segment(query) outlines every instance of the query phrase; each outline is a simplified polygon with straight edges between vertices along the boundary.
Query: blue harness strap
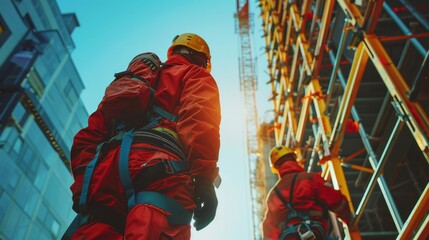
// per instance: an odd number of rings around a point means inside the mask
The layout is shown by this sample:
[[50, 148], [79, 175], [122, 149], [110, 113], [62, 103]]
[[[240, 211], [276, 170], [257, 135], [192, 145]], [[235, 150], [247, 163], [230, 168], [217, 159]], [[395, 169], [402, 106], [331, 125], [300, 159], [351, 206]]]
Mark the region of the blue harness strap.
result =
[[190, 223], [192, 218], [192, 212], [187, 211], [183, 206], [174, 199], [167, 196], [163, 194], [158, 192], [148, 191], [141, 191], [136, 194], [136, 204], [149, 204], [165, 210], [170, 213], [167, 217], [169, 224], [180, 225], [186, 225]]
[[[167, 217], [169, 224], [190, 224], [192, 217], [192, 212], [187, 211], [182, 205], [175, 200], [161, 193], [149, 191], [143, 191], [136, 193], [134, 189], [129, 171], [128, 163], [130, 150], [134, 135], [134, 130], [132, 129], [124, 134], [121, 145], [119, 160], [119, 167], [120, 179], [124, 188], [128, 203], [128, 211], [137, 204], [149, 204], [165, 210], [171, 214]], [[187, 165], [180, 163], [175, 164], [174, 161], [168, 161], [169, 166], [171, 167], [172, 173], [183, 170]]]
[[[300, 211], [295, 210], [292, 205], [294, 189], [295, 182], [298, 175], [298, 173], [295, 173], [292, 180], [289, 198], [289, 202], [283, 197], [280, 191], [277, 186], [274, 187], [274, 191], [283, 203], [289, 210], [289, 212], [285, 224], [285, 229], [281, 233], [278, 240], [289, 239], [303, 239], [301, 240], [310, 239], [324, 239], [328, 240], [329, 239], [324, 228], [320, 222], [311, 220], [308, 214]], [[288, 225], [292, 219], [300, 219], [299, 223]]]
[[97, 162], [98, 162], [99, 156], [101, 149], [106, 142], [102, 142], [104, 143], [99, 144], [96, 149], [96, 153], [94, 157], [86, 167], [83, 182], [82, 190], [80, 195], [78, 208], [80, 212], [74, 219], [60, 240], [66, 240], [70, 239], [74, 232], [81, 226], [88, 222], [89, 214], [85, 214], [86, 208], [86, 203], [87, 201], [90, 182]]
[[175, 115], [159, 107], [154, 105], [153, 109], [154, 111], [155, 112], [160, 116], [172, 122], [176, 122], [178, 121], [178, 117]]
[[101, 149], [106, 142], [103, 142], [97, 146], [96, 153], [93, 159], [87, 166], [85, 172], [84, 176], [82, 189], [79, 201], [79, 210], [81, 211], [85, 211], [86, 209], [86, 202], [87, 200], [89, 187], [93, 172], [94, 172], [95, 166], [98, 161]]
[[119, 162], [119, 170], [120, 178], [126, 194], [128, 201], [128, 210], [130, 210], [135, 204], [135, 192], [133, 187], [131, 178], [128, 165], [128, 160], [131, 146], [134, 135], [134, 133], [133, 128], [132, 130], [125, 132], [125, 133], [123, 137], [120, 149]]

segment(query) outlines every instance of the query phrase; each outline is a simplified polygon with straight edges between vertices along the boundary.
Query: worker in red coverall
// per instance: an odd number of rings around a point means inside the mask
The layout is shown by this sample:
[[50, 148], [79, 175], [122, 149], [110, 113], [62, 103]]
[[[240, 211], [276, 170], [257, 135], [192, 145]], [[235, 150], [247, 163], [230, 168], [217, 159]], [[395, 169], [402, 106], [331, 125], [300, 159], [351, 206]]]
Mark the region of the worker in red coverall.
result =
[[[300, 211], [309, 216], [311, 220], [320, 222], [326, 232], [324, 234], [328, 233], [328, 218], [326, 210], [332, 211], [347, 223], [351, 221], [351, 214], [346, 197], [338, 190], [336, 190], [318, 174], [306, 172], [296, 161], [296, 155], [293, 150], [284, 146], [275, 146], [270, 153], [270, 161], [273, 172], [278, 174], [280, 178], [267, 197], [267, 210], [262, 225], [263, 234], [264, 240], [273, 239], [277, 240], [282, 232], [286, 228], [285, 224], [289, 211], [278, 195], [275, 193], [274, 188], [278, 188], [280, 193], [287, 202], [292, 201], [291, 205], [296, 211]], [[297, 173], [293, 188], [292, 199], [290, 199], [293, 177]], [[295, 220], [291, 220], [288, 225], [297, 223]], [[320, 237], [316, 234], [316, 239], [325, 239]], [[291, 238], [295, 240], [301, 238]]]
[[[188, 171], [167, 175], [160, 178], [146, 175], [148, 169], [154, 166], [158, 166], [165, 160], [173, 161], [179, 158], [177, 154], [152, 143], [133, 141], [129, 156], [129, 171], [135, 191], [152, 191], [164, 194], [177, 202], [193, 215], [194, 227], [199, 230], [205, 227], [214, 219], [218, 202], [214, 187], [215, 180], [219, 179], [217, 163], [220, 144], [219, 126], [221, 118], [218, 86], [210, 73], [211, 63], [210, 51], [207, 44], [199, 35], [186, 33], [175, 37], [167, 55], [168, 60], [164, 63], [156, 89], [155, 98], [156, 105], [178, 117], [177, 123], [162, 118], [150, 131], [167, 133], [180, 141], [189, 166]], [[95, 168], [91, 181], [86, 209], [89, 213], [89, 219], [74, 232], [70, 239], [190, 239], [190, 224], [173, 225], [169, 223], [167, 217], [171, 214], [166, 210], [150, 204], [137, 204], [128, 211], [118, 171], [119, 146], [111, 144], [103, 157], [103, 150], [99, 153], [102, 159]], [[72, 171], [76, 182], [70, 187], [73, 193], [74, 209], [78, 211], [77, 206], [81, 189], [83, 172], [89, 161], [94, 158], [98, 144], [111, 138], [114, 125], [99, 108], [89, 117], [88, 126], [76, 134], [71, 152]]]

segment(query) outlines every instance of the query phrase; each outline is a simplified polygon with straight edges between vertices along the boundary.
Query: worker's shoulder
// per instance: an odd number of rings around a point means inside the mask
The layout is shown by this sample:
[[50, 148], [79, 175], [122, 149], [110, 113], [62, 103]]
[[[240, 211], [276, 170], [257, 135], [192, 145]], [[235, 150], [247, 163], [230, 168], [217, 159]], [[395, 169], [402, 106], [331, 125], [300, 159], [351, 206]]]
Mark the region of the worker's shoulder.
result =
[[163, 70], [164, 74], [172, 73], [175, 75], [182, 75], [185, 79], [192, 78], [197, 78], [208, 77], [213, 78], [212, 75], [203, 68], [199, 66], [197, 66], [193, 64], [169, 64], [165, 66], [164, 65]]
[[315, 177], [316, 179], [318, 175], [317, 173], [311, 173], [307, 172], [303, 171], [305, 172], [300, 172], [300, 174], [298, 176], [298, 180], [303, 181], [301, 180], [306, 180], [313, 181]]

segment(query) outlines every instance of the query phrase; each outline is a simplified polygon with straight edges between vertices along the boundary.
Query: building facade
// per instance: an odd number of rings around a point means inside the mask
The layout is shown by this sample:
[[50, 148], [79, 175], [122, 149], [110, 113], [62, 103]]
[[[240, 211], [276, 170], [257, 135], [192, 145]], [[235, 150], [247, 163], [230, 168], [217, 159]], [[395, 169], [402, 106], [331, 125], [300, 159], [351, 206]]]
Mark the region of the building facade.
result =
[[70, 186], [73, 180], [69, 168], [70, 163], [69, 154], [74, 134], [86, 124], [88, 113], [79, 97], [84, 86], [70, 55], [75, 46], [70, 35], [79, 24], [75, 14], [62, 14], [55, 0], [0, 0], [0, 174], [0, 239], [59, 239], [75, 215], [72, 209]]

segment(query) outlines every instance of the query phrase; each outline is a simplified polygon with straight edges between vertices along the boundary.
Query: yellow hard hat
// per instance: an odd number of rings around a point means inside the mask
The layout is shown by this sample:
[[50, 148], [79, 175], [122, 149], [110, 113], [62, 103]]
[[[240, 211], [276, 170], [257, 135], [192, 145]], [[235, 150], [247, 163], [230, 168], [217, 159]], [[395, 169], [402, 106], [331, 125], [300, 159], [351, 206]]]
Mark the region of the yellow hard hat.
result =
[[210, 50], [205, 40], [196, 34], [190, 33], [184, 33], [176, 36], [173, 40], [172, 44], [168, 50], [167, 55], [167, 57], [170, 57], [173, 51], [174, 47], [179, 46], [185, 46], [197, 52], [204, 54], [207, 59], [207, 66], [206, 68], [209, 73], [211, 69], [211, 59]]
[[270, 155], [270, 163], [271, 169], [273, 173], [278, 173], [278, 171], [275, 166], [275, 163], [284, 156], [291, 154], [293, 154], [294, 158], [296, 158], [296, 152], [291, 149], [287, 147], [283, 146], [276, 146], [271, 150]]

